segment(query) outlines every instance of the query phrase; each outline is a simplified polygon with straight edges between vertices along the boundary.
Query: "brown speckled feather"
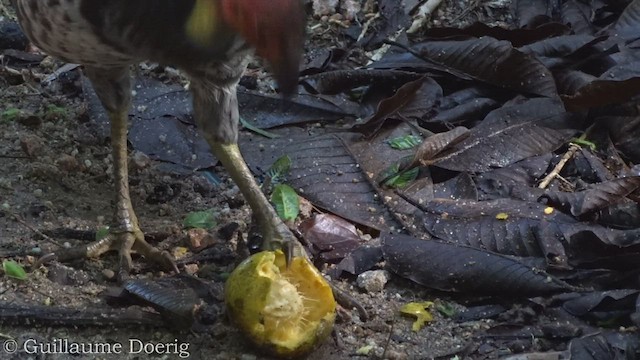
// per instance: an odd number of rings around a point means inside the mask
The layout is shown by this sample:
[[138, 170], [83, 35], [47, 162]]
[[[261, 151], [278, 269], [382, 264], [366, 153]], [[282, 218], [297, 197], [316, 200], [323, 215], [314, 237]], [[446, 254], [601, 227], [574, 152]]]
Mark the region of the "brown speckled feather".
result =
[[30, 39], [44, 51], [70, 62], [99, 66], [114, 66], [148, 59], [154, 61], [190, 69], [204, 67], [211, 62], [223, 61], [234, 56], [237, 51], [249, 51], [240, 36], [231, 31], [221, 19], [216, 20], [216, 34], [210, 44], [204, 46], [194, 43], [186, 34], [186, 22], [194, 5], [195, 0], [15, 0], [22, 26]]

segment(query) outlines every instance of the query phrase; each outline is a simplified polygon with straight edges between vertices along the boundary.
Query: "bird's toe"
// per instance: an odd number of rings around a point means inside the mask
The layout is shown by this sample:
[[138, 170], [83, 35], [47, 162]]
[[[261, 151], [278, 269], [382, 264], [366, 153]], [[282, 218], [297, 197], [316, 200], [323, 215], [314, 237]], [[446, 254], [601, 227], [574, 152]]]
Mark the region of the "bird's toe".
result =
[[36, 264], [38, 266], [53, 260], [65, 262], [90, 258], [97, 258], [109, 251], [113, 250], [118, 251], [119, 261], [117, 276], [119, 282], [125, 281], [133, 268], [132, 253], [136, 253], [142, 255], [149, 261], [156, 264], [164, 270], [178, 273], [179, 271], [172, 256], [166, 251], [162, 251], [151, 245], [145, 240], [141, 230], [134, 231], [112, 232], [106, 236], [98, 240], [82, 246], [62, 249], [56, 251], [45, 255], [40, 258]]

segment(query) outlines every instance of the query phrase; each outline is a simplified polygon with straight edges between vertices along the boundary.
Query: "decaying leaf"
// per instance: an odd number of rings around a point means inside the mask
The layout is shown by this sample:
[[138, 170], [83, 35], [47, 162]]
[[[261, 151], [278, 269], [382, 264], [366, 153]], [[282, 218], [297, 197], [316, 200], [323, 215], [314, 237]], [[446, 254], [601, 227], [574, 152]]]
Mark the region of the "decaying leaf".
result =
[[433, 320], [433, 317], [429, 310], [431, 308], [435, 305], [433, 304], [435, 303], [427, 301], [428, 302], [414, 302], [408, 303], [404, 305], [400, 308], [400, 311], [403, 315], [415, 317], [416, 319], [412, 326], [412, 330], [416, 332], [423, 328], [425, 325]]
[[407, 83], [400, 87], [393, 96], [380, 102], [375, 114], [364, 120], [363, 124], [354, 126], [353, 130], [362, 132], [368, 138], [373, 137], [380, 129], [387, 119], [406, 119], [420, 117], [430, 109], [442, 96], [442, 90], [438, 84], [431, 78], [426, 77]]
[[541, 197], [547, 200], [556, 207], [567, 210], [574, 216], [580, 216], [606, 207], [623, 200], [628, 195], [640, 187], [640, 177], [636, 176], [625, 177], [594, 185], [587, 189], [579, 192], [570, 193], [557, 191], [544, 193]]
[[333, 262], [341, 260], [359, 246], [361, 241], [355, 226], [341, 218], [328, 214], [319, 214], [312, 218], [303, 222], [300, 227], [305, 239], [310, 242], [318, 253], [319, 257], [325, 261]]
[[384, 235], [383, 240], [383, 252], [385, 260], [390, 270], [399, 275], [422, 285], [439, 290], [469, 293], [474, 295], [487, 294], [498, 296], [534, 296], [571, 290], [571, 286], [539, 270], [534, 269], [513, 259], [497, 254], [468, 247], [432, 240], [421, 240], [405, 235]]

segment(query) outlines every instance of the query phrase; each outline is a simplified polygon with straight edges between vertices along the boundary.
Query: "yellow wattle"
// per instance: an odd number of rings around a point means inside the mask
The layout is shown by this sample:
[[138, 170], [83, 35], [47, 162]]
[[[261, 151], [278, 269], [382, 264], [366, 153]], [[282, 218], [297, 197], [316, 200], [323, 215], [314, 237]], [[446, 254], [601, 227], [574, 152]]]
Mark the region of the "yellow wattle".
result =
[[214, 0], [196, 0], [191, 13], [186, 23], [186, 35], [195, 43], [202, 46], [209, 46], [213, 41], [216, 30], [217, 8]]

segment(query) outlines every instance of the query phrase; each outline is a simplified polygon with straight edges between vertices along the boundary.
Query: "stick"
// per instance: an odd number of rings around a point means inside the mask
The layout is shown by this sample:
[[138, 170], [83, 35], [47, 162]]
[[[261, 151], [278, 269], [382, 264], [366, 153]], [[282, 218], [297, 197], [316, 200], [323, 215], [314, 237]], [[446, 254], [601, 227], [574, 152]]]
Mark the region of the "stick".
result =
[[559, 162], [554, 168], [541, 182], [537, 188], [544, 189], [549, 185], [551, 181], [557, 177], [566, 164], [575, 154], [579, 149], [580, 151], [580, 146], [571, 143], [570, 147]]

